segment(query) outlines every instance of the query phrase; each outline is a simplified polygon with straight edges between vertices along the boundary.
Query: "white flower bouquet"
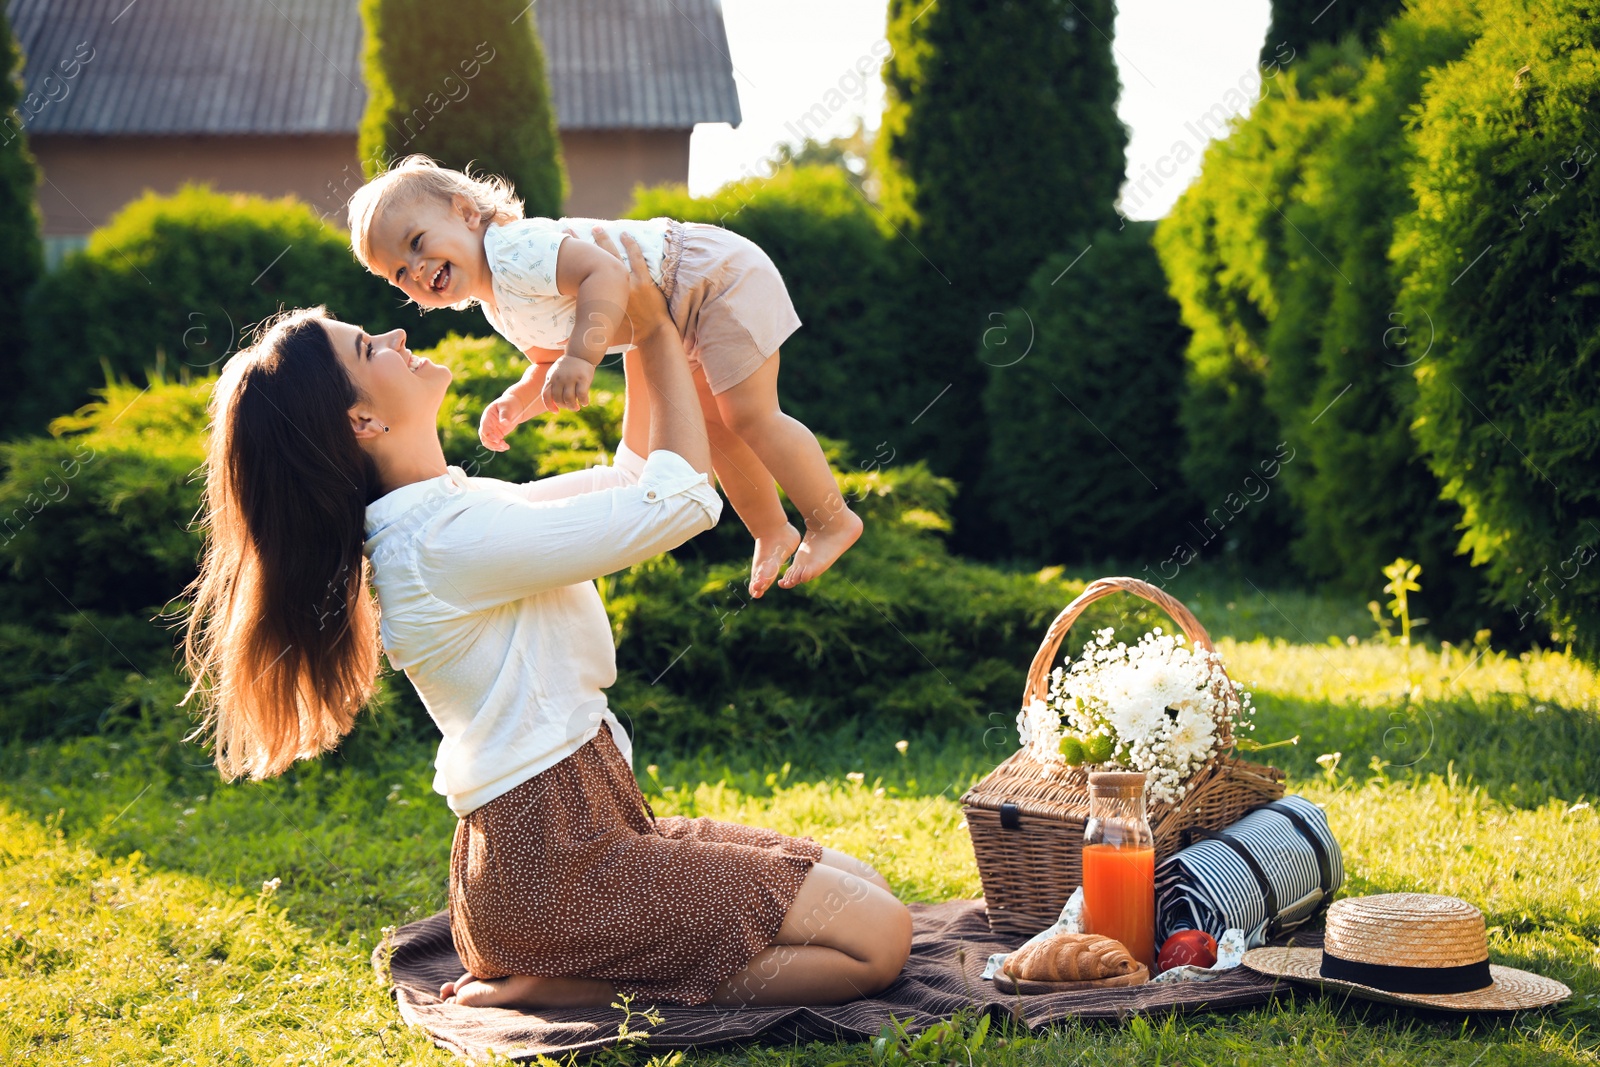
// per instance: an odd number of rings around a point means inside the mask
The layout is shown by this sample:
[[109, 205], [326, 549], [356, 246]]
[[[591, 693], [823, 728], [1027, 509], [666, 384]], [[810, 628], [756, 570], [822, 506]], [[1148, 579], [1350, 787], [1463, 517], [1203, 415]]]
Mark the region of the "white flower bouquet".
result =
[[1188, 779], [1221, 748], [1220, 726], [1227, 723], [1233, 731], [1254, 729], [1252, 699], [1242, 684], [1227, 678], [1217, 652], [1191, 647], [1182, 634], [1164, 634], [1159, 626], [1132, 645], [1112, 641], [1114, 631], [1109, 627], [1096, 632], [1077, 659], [1052, 671], [1047, 698], [1030, 701], [1018, 714], [1020, 742], [1034, 760], [1047, 766], [1090, 764], [1147, 772], [1148, 798], [1174, 804], [1188, 793]]

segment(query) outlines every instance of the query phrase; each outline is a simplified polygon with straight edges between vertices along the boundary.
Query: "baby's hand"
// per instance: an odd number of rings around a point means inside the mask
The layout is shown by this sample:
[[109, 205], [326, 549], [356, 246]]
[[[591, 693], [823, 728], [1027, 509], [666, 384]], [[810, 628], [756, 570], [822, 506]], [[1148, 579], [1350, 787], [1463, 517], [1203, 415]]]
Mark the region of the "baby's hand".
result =
[[524, 420], [524, 404], [516, 397], [508, 392], [485, 408], [480, 421], [480, 441], [484, 447], [494, 451], [506, 451], [509, 447], [504, 440], [505, 436]]
[[590, 387], [595, 370], [593, 365], [575, 356], [564, 355], [554, 362], [545, 380], [541, 396], [544, 405], [550, 410], [566, 409], [576, 411], [590, 403]]

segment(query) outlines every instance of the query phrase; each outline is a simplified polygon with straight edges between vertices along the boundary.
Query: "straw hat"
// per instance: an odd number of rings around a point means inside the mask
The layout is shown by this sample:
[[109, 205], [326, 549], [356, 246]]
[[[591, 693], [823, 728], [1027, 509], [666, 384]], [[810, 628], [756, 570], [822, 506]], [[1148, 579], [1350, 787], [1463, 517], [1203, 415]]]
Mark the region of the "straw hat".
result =
[[1529, 972], [1488, 963], [1485, 921], [1479, 909], [1455, 897], [1413, 893], [1393, 893], [1337, 900], [1327, 911], [1324, 948], [1258, 948], [1245, 953], [1243, 964], [1258, 973], [1347, 990], [1351, 994], [1378, 1001], [1447, 1010], [1505, 1011], [1543, 1007], [1571, 996], [1568, 986]]

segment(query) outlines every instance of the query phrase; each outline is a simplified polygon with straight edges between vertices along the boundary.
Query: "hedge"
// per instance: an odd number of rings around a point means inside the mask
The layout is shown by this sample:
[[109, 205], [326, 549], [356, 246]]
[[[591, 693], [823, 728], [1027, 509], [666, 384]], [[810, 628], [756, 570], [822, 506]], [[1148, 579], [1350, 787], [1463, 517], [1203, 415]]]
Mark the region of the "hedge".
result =
[[1219, 364], [1242, 381], [1259, 409], [1258, 433], [1275, 432], [1295, 457], [1283, 469], [1280, 530], [1251, 531], [1257, 561], [1289, 564], [1298, 574], [1350, 591], [1367, 588], [1383, 566], [1401, 554], [1419, 561], [1430, 576], [1426, 614], [1468, 632], [1499, 621], [1476, 604], [1482, 580], [1452, 550], [1458, 509], [1440, 499], [1440, 484], [1421, 462], [1407, 424], [1415, 387], [1408, 366], [1429, 343], [1424, 319], [1407, 322], [1394, 312], [1397, 286], [1387, 258], [1395, 223], [1412, 206], [1404, 167], [1411, 154], [1403, 123], [1430, 71], [1460, 54], [1477, 31], [1470, 5], [1458, 0], [1424, 0], [1384, 30], [1376, 53], [1368, 57], [1352, 40], [1313, 47], [1276, 79], [1252, 112], [1208, 157], [1203, 175], [1161, 227], [1166, 262], [1197, 338], [1191, 351], [1197, 385], [1186, 404], [1186, 423], [1194, 432], [1190, 469], [1205, 498], [1215, 498], [1272, 443], [1240, 440], [1226, 415], [1239, 413], [1205, 379]]
[[1479, 31], [1472, 4], [1459, 0], [1420, 0], [1382, 31], [1333, 133], [1305, 158], [1304, 199], [1288, 212], [1302, 233], [1286, 234], [1278, 274], [1284, 279], [1280, 311], [1265, 341], [1269, 372], [1268, 400], [1301, 458], [1286, 471], [1286, 484], [1303, 524], [1290, 553], [1302, 573], [1349, 591], [1367, 588], [1384, 565], [1402, 555], [1420, 562], [1429, 578], [1425, 613], [1466, 633], [1504, 621], [1478, 605], [1483, 580], [1453, 548], [1460, 509], [1440, 498], [1441, 484], [1421, 461], [1408, 422], [1416, 391], [1411, 366], [1429, 345], [1428, 321], [1396, 313], [1398, 281], [1388, 259], [1397, 221], [1413, 208], [1406, 171], [1414, 155], [1404, 124], [1432, 71], [1459, 56]]
[[[731, 521], [674, 552], [600, 581], [619, 644], [620, 681], [611, 694], [619, 715], [668, 748], [727, 742], [778, 744], [798, 731], [870, 721], [880, 729], [940, 728], [977, 722], [1009, 730], [1030, 656], [1050, 618], [1082, 588], [1050, 572], [1009, 573], [951, 558], [942, 545], [952, 487], [917, 463], [884, 469], [840, 471], [842, 485], [868, 523], [863, 539], [824, 579], [752, 602], [747, 594], [748, 537]], [[12, 669], [0, 676], [0, 740], [96, 730], [115, 733], [137, 719], [188, 714], [170, 706], [179, 600], [199, 549], [195, 515], [207, 381], [156, 384], [146, 392], [118, 386], [47, 436], [13, 443], [1, 449], [0, 508], [28, 513], [11, 538], [0, 543], [0, 654]], [[456, 379], [440, 415], [447, 456], [473, 473], [515, 481], [583, 466], [614, 450], [620, 427], [620, 380], [603, 370], [590, 409], [518, 428], [507, 453], [485, 453], [474, 442], [481, 408], [520, 373], [520, 357], [500, 340], [454, 338], [430, 353], [452, 367]], [[385, 705], [420, 738], [435, 730], [403, 676], [385, 681]], [[1114, 623], [1125, 608], [1138, 626], [1157, 618], [1133, 601], [1096, 606], [1096, 624]]]
[[[1157, 227], [1155, 242], [1185, 324], [1192, 331], [1185, 388], [1179, 414], [1186, 441], [1182, 465], [1184, 476], [1207, 512], [1239, 489], [1243, 478], [1274, 457], [1292, 456], [1282, 473], [1287, 482], [1299, 457], [1291, 450], [1280, 455], [1286, 426], [1268, 395], [1275, 366], [1267, 350], [1269, 330], [1280, 317], [1285, 260], [1290, 243], [1303, 240], [1295, 229], [1307, 212], [1304, 174], [1309, 156], [1340, 126], [1363, 56], [1351, 49], [1320, 48], [1263, 82], [1263, 95], [1246, 119], [1236, 122], [1228, 137], [1207, 147], [1200, 175]], [[1240, 561], [1254, 566], [1285, 568], [1299, 518], [1285, 493], [1274, 493], [1239, 514], [1228, 537]]]
[[86, 250], [70, 256], [40, 284], [35, 311], [21, 429], [37, 432], [51, 419], [89, 400], [91, 391], [111, 378], [143, 382], [148, 368], [161, 365], [171, 377], [206, 373], [248, 342], [252, 325], [283, 309], [324, 303], [336, 317], [380, 330], [403, 325], [413, 346], [431, 345], [453, 325], [482, 322], [448, 310], [424, 318], [384, 281], [365, 272], [351, 254], [346, 233], [325, 222], [301, 201], [212, 192], [205, 187], [186, 186], [170, 197], [150, 193], [126, 206], [91, 236]]
[[1600, 107], [1600, 5], [1590, 0], [1498, 0], [1484, 6], [1483, 32], [1460, 59], [1437, 71], [1425, 89], [1414, 134], [1416, 159], [1409, 176], [1418, 207], [1400, 225], [1395, 251], [1405, 273], [1400, 307], [1413, 322], [1428, 317], [1435, 329], [1433, 350], [1414, 368], [1418, 388], [1413, 431], [1446, 496], [1462, 509], [1460, 549], [1485, 570], [1494, 600], [1514, 613], [1520, 627], [1542, 640], [1568, 641], [1589, 658], [1600, 654], [1600, 405], [1596, 322], [1600, 322], [1600, 183], [1595, 176], [1600, 145], [1592, 118]]

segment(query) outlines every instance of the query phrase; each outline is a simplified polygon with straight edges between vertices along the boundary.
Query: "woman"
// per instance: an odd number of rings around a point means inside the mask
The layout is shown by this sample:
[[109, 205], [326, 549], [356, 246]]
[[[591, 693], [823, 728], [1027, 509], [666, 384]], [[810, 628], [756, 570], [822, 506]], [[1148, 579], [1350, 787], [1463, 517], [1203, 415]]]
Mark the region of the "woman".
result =
[[628, 353], [623, 441], [614, 465], [519, 485], [469, 476], [445, 462], [435, 426], [451, 371], [406, 351], [402, 330], [376, 337], [314, 309], [288, 314], [225, 366], [213, 395], [205, 497], [207, 540], [185, 647], [219, 768], [226, 778], [272, 776], [339, 743], [374, 690], [380, 640], [392, 664], [405, 670], [442, 733], [434, 783], [458, 815], [448, 879], [452, 938], [468, 972], [439, 993], [453, 1003], [537, 1008], [609, 1005], [618, 994], [678, 1004], [831, 1004], [880, 991], [896, 978], [911, 948], [910, 914], [870, 866], [811, 840], [702, 818], [655, 818], [631, 773], [631, 744], [601, 692], [615, 680], [614, 644], [593, 579], [676, 546], [716, 522], [721, 503], [709, 483], [710, 454], [686, 355], [639, 249], [629, 241], [630, 305], [636, 348]]

